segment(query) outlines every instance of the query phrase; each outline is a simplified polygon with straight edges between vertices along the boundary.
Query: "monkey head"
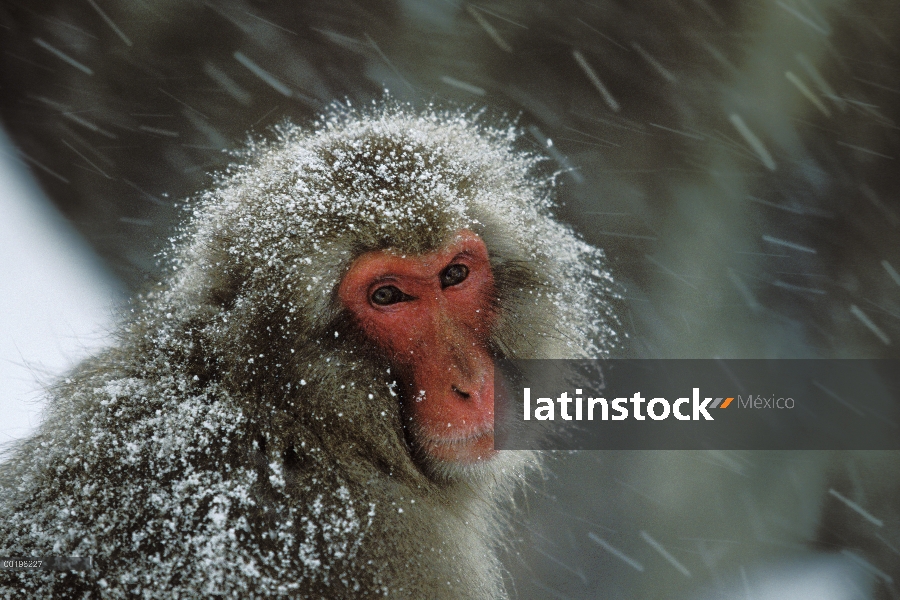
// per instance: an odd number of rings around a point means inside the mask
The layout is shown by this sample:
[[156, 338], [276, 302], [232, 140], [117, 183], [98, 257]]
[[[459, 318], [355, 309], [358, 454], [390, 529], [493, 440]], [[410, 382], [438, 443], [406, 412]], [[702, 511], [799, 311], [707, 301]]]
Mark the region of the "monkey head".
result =
[[[499, 358], [574, 358], [600, 355], [612, 345], [609, 274], [603, 269], [602, 254], [552, 217], [552, 178], [539, 176], [544, 160], [519, 148], [519, 129], [508, 124], [496, 128], [479, 122], [479, 115], [383, 107], [364, 112], [337, 108], [311, 132], [287, 125], [278, 128], [275, 141], [251, 143], [246, 161], [220, 176], [219, 184], [195, 202], [193, 218], [174, 250], [172, 285], [154, 326], [163, 341], [181, 337], [180, 352], [197, 357], [193, 365], [200, 380], [226, 381], [246, 399], [248, 412], [284, 424], [282, 443], [289, 443], [291, 422], [305, 435], [318, 428], [328, 428], [316, 442], [361, 452], [390, 472], [445, 479], [469, 473], [498, 458], [493, 446], [494, 362]], [[193, 331], [190, 342], [183, 340], [185, 330]]]

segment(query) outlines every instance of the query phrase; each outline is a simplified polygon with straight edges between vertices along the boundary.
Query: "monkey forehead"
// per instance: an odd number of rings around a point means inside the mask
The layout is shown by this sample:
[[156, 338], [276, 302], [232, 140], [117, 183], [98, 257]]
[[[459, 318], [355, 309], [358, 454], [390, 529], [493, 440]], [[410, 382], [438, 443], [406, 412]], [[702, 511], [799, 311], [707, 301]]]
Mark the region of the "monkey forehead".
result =
[[474, 267], [484, 267], [488, 265], [489, 260], [487, 247], [480, 236], [468, 229], [463, 229], [451, 236], [439, 250], [421, 255], [411, 255], [394, 248], [367, 252], [353, 261], [340, 287], [339, 294], [343, 298], [360, 291], [364, 292], [373, 284], [396, 276], [424, 280], [435, 279], [451, 261], [466, 263]]

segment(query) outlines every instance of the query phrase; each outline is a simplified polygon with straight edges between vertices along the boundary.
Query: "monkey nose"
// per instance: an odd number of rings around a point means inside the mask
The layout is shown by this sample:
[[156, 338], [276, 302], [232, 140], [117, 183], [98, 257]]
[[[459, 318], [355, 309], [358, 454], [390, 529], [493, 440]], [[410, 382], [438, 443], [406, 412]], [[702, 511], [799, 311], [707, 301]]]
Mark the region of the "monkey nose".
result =
[[455, 385], [451, 385], [451, 389], [454, 393], [456, 395], [464, 400], [470, 399], [472, 393], [464, 391], [459, 387]]

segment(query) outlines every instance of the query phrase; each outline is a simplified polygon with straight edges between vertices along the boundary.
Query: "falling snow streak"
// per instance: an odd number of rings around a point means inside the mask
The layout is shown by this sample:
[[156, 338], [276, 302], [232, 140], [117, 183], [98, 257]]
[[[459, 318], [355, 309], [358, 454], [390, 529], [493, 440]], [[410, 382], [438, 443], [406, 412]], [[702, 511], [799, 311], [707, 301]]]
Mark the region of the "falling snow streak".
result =
[[775, 4], [795, 17], [800, 21], [822, 35], [830, 35], [830, 29], [818, 24], [794, 8], [785, 4], [784, 2], [779, 1]]
[[860, 416], [866, 416], [858, 407], [841, 397], [832, 390], [816, 380], [812, 380], [811, 383], [824, 392], [830, 397], [853, 412]]
[[816, 250], [802, 245], [777, 238], [768, 235], [764, 235], [760, 238], [766, 242], [776, 245], [807, 253], [816, 254]]
[[738, 274], [730, 268], [728, 268], [727, 273], [730, 280], [743, 298], [748, 307], [755, 311], [759, 311], [762, 307], [744, 281], [740, 278]]
[[856, 317], [886, 345], [891, 345], [891, 340], [888, 335], [871, 320], [857, 305], [854, 304], [850, 306], [850, 312]]
[[739, 115], [733, 113], [729, 115], [729, 119], [740, 134], [759, 157], [763, 164], [771, 171], [776, 171], [776, 165], [774, 160], [762, 142], [750, 129]]
[[179, 137], [179, 133], [175, 131], [167, 130], [150, 126], [140, 125], [138, 129], [145, 132], [159, 135], [172, 138]]
[[503, 38], [500, 34], [475, 7], [471, 5], [466, 6], [467, 11], [495, 43], [500, 48], [504, 51], [510, 53], [512, 52], [512, 48]]
[[27, 154], [20, 149], [17, 149], [18, 155], [24, 160], [34, 165], [56, 179], [66, 184], [70, 184], [70, 180], [56, 172]]
[[882, 260], [881, 263], [883, 267], [888, 274], [899, 287], [900, 285], [900, 275], [894, 268], [887, 260]]
[[617, 112], [620, 110], [620, 105], [613, 96], [584, 56], [579, 50], [573, 50], [573, 56], [576, 62], [594, 86], [600, 93], [604, 100], [612, 111]]
[[836, 498], [875, 526], [880, 527], [884, 527], [884, 522], [880, 519], [876, 518], [863, 508], [857, 503], [851, 500], [832, 488], [829, 490], [829, 494]]
[[292, 90], [280, 82], [276, 78], [253, 61], [241, 52], [236, 50], [233, 55], [235, 59], [263, 81], [279, 93], [290, 98], [293, 94]]
[[690, 578], [692, 573], [682, 564], [658, 542], [650, 536], [650, 534], [645, 531], [641, 531], [640, 535], [645, 541], [674, 567], [686, 577]]
[[863, 568], [884, 581], [887, 585], [892, 585], [894, 581], [892, 577], [855, 552], [848, 549], [842, 549], [841, 554], [847, 557]]
[[161, 88], [156, 88], [161, 92], [185, 108], [193, 113], [195, 113], [206, 120], [208, 117], [202, 113], [198, 110], [184, 102], [165, 90]]
[[813, 93], [806, 85], [803, 81], [798, 78], [792, 71], [786, 71], [785, 74], [786, 79], [790, 82], [811, 102], [827, 117], [831, 117], [831, 112]]
[[107, 24], [126, 45], [130, 47], [133, 45], [132, 41], [125, 34], [112, 20], [96, 3], [94, 0], [87, 0], [91, 6], [102, 18]]
[[832, 100], [842, 111], [846, 111], [846, 103], [839, 97], [834, 89], [821, 74], [814, 64], [812, 64], [805, 54], [799, 52], [794, 56], [798, 62], [809, 77], [819, 88], [823, 95]]
[[667, 69], [656, 59], [651, 55], [642, 47], [638, 43], [634, 42], [632, 45], [633, 49], [660, 75], [669, 83], [673, 83], [677, 82], [677, 79], [673, 73]]
[[49, 44], [40, 38], [34, 38], [34, 42], [38, 45], [64, 61], [88, 75], [92, 75], [95, 73], [90, 68]]
[[446, 84], [479, 96], [484, 96], [487, 92], [482, 88], [449, 76], [444, 75], [439, 79]]
[[62, 143], [86, 162], [98, 173], [108, 179], [112, 179], [112, 177], [105, 172], [98, 166], [70, 144], [64, 140], [62, 140]]
[[893, 156], [888, 155], [875, 151], [871, 149], [856, 145], [847, 143], [846, 142], [836, 141], [837, 145], [843, 146], [866, 154], [883, 158], [890, 160], [894, 160]]
[[204, 64], [204, 72], [215, 81], [231, 96], [240, 103], [244, 105], [249, 105], [253, 96], [229, 76], [229, 75], [212, 63], [208, 62]]
[[365, 37], [369, 44], [377, 53], [387, 66], [391, 69], [401, 82], [403, 82], [405, 86], [411, 90], [415, 89], [412, 85], [401, 73], [394, 64], [381, 49], [380, 47], [370, 35], [366, 32]]
[[588, 536], [591, 540], [614, 556], [627, 564], [631, 567], [640, 572], [644, 571], [643, 565], [634, 559], [630, 557], [610, 544], [605, 540], [601, 538], [592, 532], [588, 532]]
[[117, 139], [118, 136], [101, 128], [93, 123], [85, 119], [71, 111], [70, 107], [42, 96], [38, 96], [36, 99], [55, 110], [59, 111], [62, 116], [93, 132], [98, 133], [110, 139]]

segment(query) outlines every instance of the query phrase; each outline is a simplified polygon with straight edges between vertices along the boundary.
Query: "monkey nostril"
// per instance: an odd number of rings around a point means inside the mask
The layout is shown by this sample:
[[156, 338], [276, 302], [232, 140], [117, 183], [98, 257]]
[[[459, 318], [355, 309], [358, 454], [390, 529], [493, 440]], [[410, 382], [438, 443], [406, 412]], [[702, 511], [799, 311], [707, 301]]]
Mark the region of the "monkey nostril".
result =
[[451, 388], [453, 392], [459, 396], [464, 399], [466, 399], [470, 398], [471, 394], [467, 392], [463, 391], [456, 386], [452, 384]]

